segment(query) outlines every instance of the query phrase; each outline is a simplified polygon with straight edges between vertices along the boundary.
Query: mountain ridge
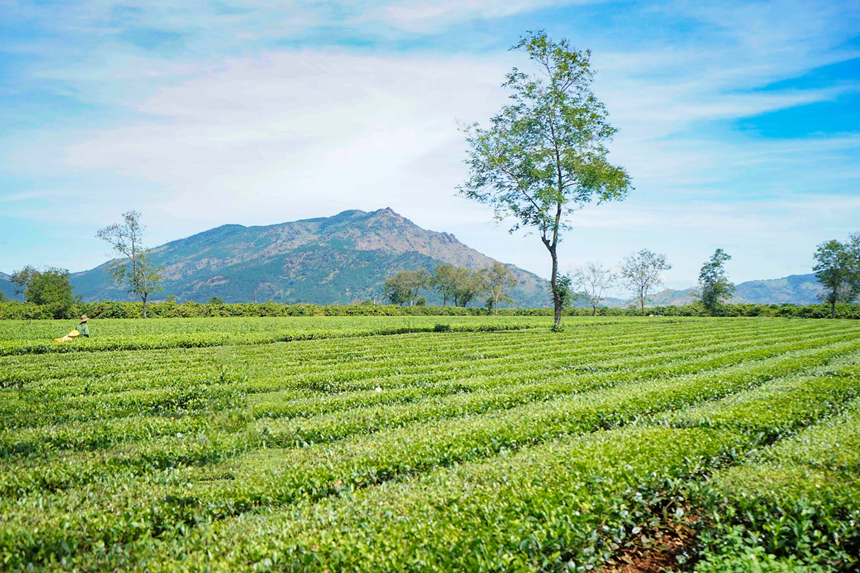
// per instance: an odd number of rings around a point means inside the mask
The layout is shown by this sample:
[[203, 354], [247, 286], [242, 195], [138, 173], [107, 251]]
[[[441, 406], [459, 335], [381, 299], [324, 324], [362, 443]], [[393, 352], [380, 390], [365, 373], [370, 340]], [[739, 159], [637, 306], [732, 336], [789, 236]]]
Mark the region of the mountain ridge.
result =
[[[423, 229], [390, 208], [368, 212], [352, 209], [332, 216], [261, 226], [223, 225], [151, 249], [152, 262], [163, 267], [162, 275], [165, 290], [152, 299], [161, 299], [171, 294], [181, 300], [205, 302], [215, 295], [229, 302], [266, 301], [289, 303], [345, 304], [357, 300], [381, 300], [384, 280], [399, 270], [432, 269], [440, 262], [475, 269], [488, 267], [496, 261], [458, 241], [452, 234]], [[72, 274], [71, 280], [76, 292], [86, 300], [127, 300], [126, 292], [111, 282], [107, 270], [109, 261], [93, 269]], [[519, 283], [511, 292], [516, 304], [522, 306], [547, 306], [549, 299], [547, 283], [535, 274], [508, 264]], [[428, 297], [432, 303], [435, 295], [429, 292]]]
[[[453, 234], [424, 229], [389, 208], [372, 211], [348, 210], [329, 217], [319, 217], [269, 225], [226, 224], [157, 246], [151, 250], [154, 263], [164, 266], [164, 291], [152, 297], [155, 301], [173, 294], [177, 299], [205, 302], [215, 295], [228, 302], [273, 301], [288, 303], [345, 304], [357, 300], [381, 300], [384, 280], [398, 271], [422, 268], [432, 271], [439, 262], [476, 269], [490, 266], [495, 260], [460, 242]], [[821, 285], [812, 273], [779, 278], [747, 281], [738, 284], [731, 303], [808, 304], [820, 302]], [[71, 284], [85, 300], [130, 300], [124, 289], [114, 284], [107, 270], [109, 261], [92, 269], [71, 273]], [[547, 280], [512, 265], [507, 265], [514, 273], [519, 283], [513, 293], [514, 305], [524, 307], [550, 306]], [[652, 306], [689, 304], [692, 300], [693, 287], [686, 289], [665, 289], [653, 295], [649, 302]], [[0, 291], [13, 300], [23, 300], [17, 294], [8, 274], [0, 272]], [[606, 298], [606, 305], [626, 308], [630, 303], [626, 299]], [[428, 293], [429, 303], [440, 302], [434, 293]]]

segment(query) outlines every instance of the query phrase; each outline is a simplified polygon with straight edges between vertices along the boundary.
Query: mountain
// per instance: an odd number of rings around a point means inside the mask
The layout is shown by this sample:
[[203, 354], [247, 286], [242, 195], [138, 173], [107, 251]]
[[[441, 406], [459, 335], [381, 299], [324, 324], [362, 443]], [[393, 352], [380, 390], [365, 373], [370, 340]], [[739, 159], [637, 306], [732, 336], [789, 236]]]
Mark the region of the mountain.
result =
[[[273, 301], [287, 303], [347, 304], [357, 299], [381, 299], [384, 280], [398, 271], [422, 268], [432, 271], [438, 263], [444, 263], [476, 269], [490, 266], [494, 260], [459, 242], [453, 235], [425, 230], [388, 208], [371, 212], [346, 211], [332, 217], [311, 219], [268, 226], [226, 225], [152, 249], [154, 263], [163, 266], [164, 290], [153, 297], [157, 300], [173, 294], [180, 301], [206, 302], [215, 295], [228, 302]], [[809, 304], [819, 302], [820, 285], [812, 273], [775, 279], [749, 281], [738, 284], [732, 302]], [[109, 262], [90, 270], [71, 274], [75, 294], [87, 301], [106, 300], [130, 300], [125, 290], [114, 284], [107, 270]], [[508, 264], [519, 283], [513, 293], [514, 305], [522, 307], [541, 307], [550, 305], [547, 280]], [[692, 288], [680, 290], [666, 289], [652, 296], [649, 303], [655, 306], [688, 304], [693, 301]], [[0, 271], [0, 291], [13, 300], [23, 300], [15, 292], [9, 276]], [[608, 298], [604, 303], [613, 307], [626, 307], [631, 303], [623, 299]], [[428, 297], [430, 303], [439, 303], [438, 298], [431, 293]]]
[[817, 296], [822, 293], [823, 289], [815, 275], [810, 273], [803, 275], [791, 275], [780, 279], [758, 280], [741, 283], [737, 285], [735, 295], [747, 302], [769, 304], [791, 303], [796, 304], [813, 304], [822, 302]]
[[[423, 268], [432, 271], [440, 262], [475, 269], [487, 267], [496, 261], [458, 241], [453, 235], [425, 230], [390, 209], [372, 211], [346, 211], [332, 217], [311, 219], [266, 226], [226, 225], [154, 248], [151, 253], [154, 264], [161, 265], [164, 290], [153, 298], [162, 299], [172, 294], [180, 301], [206, 302], [215, 295], [228, 302], [273, 301], [287, 303], [346, 304], [358, 299], [381, 299], [384, 280], [399, 271]], [[127, 292], [113, 283], [107, 270], [109, 262], [90, 270], [73, 274], [70, 279], [74, 289], [85, 301], [108, 300], [128, 300]], [[547, 280], [508, 264], [519, 283], [512, 293], [515, 305], [529, 307], [547, 306], [550, 302]], [[432, 303], [436, 298], [431, 294], [427, 296]]]
[[15, 285], [11, 281], [11, 277], [3, 272], [0, 272], [0, 291], [10, 300], [23, 300], [23, 298], [15, 292]]
[[[783, 278], [749, 281], [737, 284], [735, 292], [730, 302], [735, 303], [781, 304], [785, 303], [802, 305], [820, 303], [818, 296], [822, 291], [822, 287], [813, 273], [803, 275], [792, 275]], [[666, 289], [657, 293], [648, 299], [651, 306], [679, 306], [693, 303], [695, 287], [681, 290]], [[626, 306], [625, 304], [613, 305], [610, 306]]]

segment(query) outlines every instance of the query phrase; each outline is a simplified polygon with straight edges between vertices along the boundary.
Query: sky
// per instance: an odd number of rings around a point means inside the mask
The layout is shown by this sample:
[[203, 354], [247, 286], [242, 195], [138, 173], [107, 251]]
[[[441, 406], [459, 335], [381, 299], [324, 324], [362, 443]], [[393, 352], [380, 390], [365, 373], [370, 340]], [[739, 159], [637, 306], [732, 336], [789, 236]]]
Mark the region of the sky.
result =
[[216, 1], [0, 0], [0, 271], [10, 273], [28, 264], [86, 270], [107, 260], [110, 248], [94, 235], [133, 208], [143, 213], [149, 247], [225, 224], [262, 225], [335, 214], [343, 210], [391, 208], [425, 228], [447, 232], [489, 256], [548, 277], [551, 259], [536, 235], [508, 234], [509, 224], [493, 222], [491, 209], [458, 196], [455, 188], [466, 179], [465, 141], [457, 122], [484, 123], [505, 104], [504, 75], [513, 67], [531, 70], [523, 53], [508, 49], [530, 30], [544, 30], [554, 39], [568, 38], [576, 48], [591, 50], [596, 75], [593, 87], [619, 131], [609, 145], [611, 161], [627, 168], [635, 188], [625, 201], [589, 207], [572, 215], [559, 249], [562, 272], [591, 260], [612, 266], [643, 247], [666, 254], [673, 268], [665, 274], [667, 287], [693, 286], [702, 264], [717, 247], [733, 256], [726, 269], [735, 282], [811, 272], [816, 244], [860, 230], [860, 2], [853, 0], [607, 2], [584, 0], [383, 0]]

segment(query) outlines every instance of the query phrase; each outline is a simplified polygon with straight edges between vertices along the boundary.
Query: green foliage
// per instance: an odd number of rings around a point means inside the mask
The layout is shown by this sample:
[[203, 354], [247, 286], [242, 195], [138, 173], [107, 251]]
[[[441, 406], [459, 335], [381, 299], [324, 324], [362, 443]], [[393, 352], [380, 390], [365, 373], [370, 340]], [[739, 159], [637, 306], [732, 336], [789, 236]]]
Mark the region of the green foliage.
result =
[[[566, 330], [549, 338], [543, 318], [449, 317], [301, 317], [289, 318], [213, 318], [141, 321], [100, 319], [97, 344], [84, 353], [0, 356], [0, 556], [4, 569], [401, 571], [416, 570], [600, 570], [624, 551], [657, 548], [678, 525], [697, 530], [696, 543], [680, 555], [676, 571], [813, 571], [857, 569], [860, 450], [860, 323], [771, 319], [584, 317], [566, 321]], [[59, 323], [0, 322], [2, 343], [39, 340]], [[210, 348], [189, 344], [209, 340]]]
[[494, 262], [492, 266], [483, 271], [483, 280], [485, 287], [489, 293], [489, 297], [488, 302], [495, 315], [498, 314], [498, 307], [500, 302], [512, 302], [509, 291], [517, 285], [517, 281], [510, 269], [501, 263]]
[[616, 131], [609, 123], [605, 107], [594, 95], [591, 89], [593, 74], [589, 52], [574, 49], [566, 39], [555, 43], [543, 32], [535, 32], [522, 39], [513, 49], [525, 51], [538, 70], [532, 76], [514, 68], [507, 76], [503, 86], [510, 91], [510, 103], [491, 119], [489, 128], [482, 128], [476, 124], [464, 127], [468, 149], [469, 178], [459, 189], [461, 194], [471, 199], [492, 205], [498, 220], [515, 219], [511, 232], [523, 227], [535, 228], [552, 259], [551, 286], [554, 301], [556, 325], [560, 325], [562, 304], [561, 293], [558, 289], [558, 265], [557, 246], [567, 218], [573, 211], [589, 203], [624, 199], [630, 188], [630, 180], [625, 170], [608, 162], [606, 144]]
[[69, 274], [68, 270], [56, 268], [47, 268], [41, 271], [32, 266], [28, 266], [23, 269], [14, 273], [11, 278], [12, 282], [16, 285], [18, 292], [23, 292], [26, 302], [43, 307], [52, 318], [71, 318], [73, 314], [73, 307], [76, 301], [69, 280]]
[[[239, 317], [360, 316], [482, 316], [488, 313], [487, 308], [440, 306], [405, 306], [379, 305], [364, 300], [360, 305], [338, 305], [322, 306], [307, 304], [286, 305], [272, 302], [258, 304], [244, 303], [212, 305], [189, 302], [177, 304], [173, 301], [147, 303], [148, 316], [158, 318]], [[831, 309], [828, 305], [754, 304], [725, 304], [721, 314], [730, 317], [776, 317], [814, 319], [831, 317]], [[142, 314], [142, 303], [107, 301], [92, 303], [77, 303], [73, 308], [72, 315], [81, 314], [99, 318], [140, 318]], [[53, 319], [52, 308], [29, 303], [8, 302], [0, 304], [0, 320]], [[585, 299], [574, 291], [569, 299], [565, 298], [564, 316], [639, 316], [640, 309], [599, 307], [595, 310], [576, 307]], [[665, 317], [690, 317], [705, 316], [703, 307], [697, 305], [650, 307], [652, 315]], [[502, 308], [497, 312], [501, 316], [553, 316], [553, 308]], [[836, 318], [860, 319], [860, 305], [840, 303], [835, 306]]]
[[845, 244], [835, 240], [831, 240], [819, 245], [814, 256], [816, 263], [814, 270], [817, 279], [825, 289], [825, 293], [820, 297], [824, 302], [831, 305], [831, 314], [835, 319], [835, 312], [836, 304], [840, 302], [852, 302], [860, 293], [860, 233], [851, 236]]
[[726, 564], [762, 562], [762, 571], [853, 571], [860, 563], [860, 532], [856, 525], [860, 516], [860, 452], [859, 443], [860, 402], [855, 400], [844, 414], [835, 416], [826, 422], [799, 433], [794, 437], [749, 457], [743, 464], [718, 473], [713, 483], [695, 490], [700, 504], [714, 512], [703, 531], [704, 571], [729, 570]]
[[429, 272], [423, 269], [413, 271], [400, 271], [385, 281], [384, 292], [384, 297], [393, 304], [414, 306], [417, 302], [421, 291], [430, 288], [432, 284], [432, 277]]
[[731, 296], [735, 289], [734, 285], [729, 281], [724, 266], [727, 261], [731, 260], [731, 256], [727, 254], [721, 249], [717, 249], [711, 257], [702, 267], [700, 271], [697, 298], [710, 316], [717, 316], [722, 310], [723, 305]]
[[439, 293], [442, 298], [442, 305], [445, 306], [450, 301], [456, 301], [457, 284], [459, 275], [457, 267], [449, 264], [439, 264], [435, 269], [433, 277], [433, 286]]

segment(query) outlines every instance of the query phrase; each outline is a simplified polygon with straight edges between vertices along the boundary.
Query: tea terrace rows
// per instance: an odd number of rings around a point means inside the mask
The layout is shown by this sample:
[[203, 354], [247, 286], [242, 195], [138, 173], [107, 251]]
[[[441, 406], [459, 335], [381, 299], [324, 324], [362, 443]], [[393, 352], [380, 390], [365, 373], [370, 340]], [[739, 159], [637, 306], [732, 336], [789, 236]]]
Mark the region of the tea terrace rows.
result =
[[[615, 319], [571, 321], [565, 333], [552, 334], [545, 328], [489, 332], [434, 332], [153, 350], [10, 355], [0, 358], [0, 420], [0, 562], [11, 569], [27, 567], [219, 569], [513, 570], [590, 569], [641, 551], [653, 538], [680, 526], [707, 531], [679, 556], [715, 568], [754, 556], [792, 567], [790, 556], [827, 567], [849, 569], [857, 559], [857, 496], [858, 448], [834, 457], [835, 444], [857, 443], [856, 399], [860, 393], [860, 325], [848, 321]], [[762, 475], [784, 480], [789, 459], [795, 476], [812, 475], [829, 486], [774, 489], [760, 488]], [[775, 506], [798, 515], [773, 514], [796, 527], [773, 527], [768, 512]], [[819, 532], [828, 543], [793, 533], [800, 526]], [[762, 534], [738, 538], [736, 527]], [[815, 447], [792, 446], [805, 438]]]

